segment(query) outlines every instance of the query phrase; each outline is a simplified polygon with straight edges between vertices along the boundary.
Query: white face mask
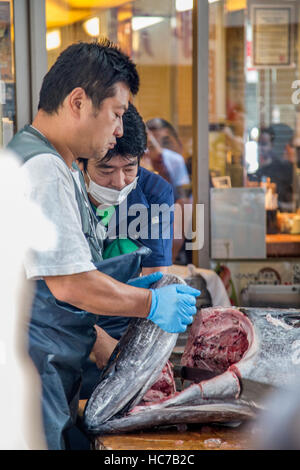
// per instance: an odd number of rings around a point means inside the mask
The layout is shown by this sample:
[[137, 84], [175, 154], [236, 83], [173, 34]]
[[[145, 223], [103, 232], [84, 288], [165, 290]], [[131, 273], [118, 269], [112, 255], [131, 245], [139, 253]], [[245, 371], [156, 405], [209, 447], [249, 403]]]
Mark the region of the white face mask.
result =
[[87, 191], [99, 204], [103, 204], [107, 206], [120, 205], [127, 197], [132, 190], [136, 188], [138, 177], [135, 178], [133, 182], [126, 186], [121, 190], [117, 190], [101, 186], [96, 183], [92, 180], [87, 171], [87, 175], [89, 179], [89, 183], [87, 187]]

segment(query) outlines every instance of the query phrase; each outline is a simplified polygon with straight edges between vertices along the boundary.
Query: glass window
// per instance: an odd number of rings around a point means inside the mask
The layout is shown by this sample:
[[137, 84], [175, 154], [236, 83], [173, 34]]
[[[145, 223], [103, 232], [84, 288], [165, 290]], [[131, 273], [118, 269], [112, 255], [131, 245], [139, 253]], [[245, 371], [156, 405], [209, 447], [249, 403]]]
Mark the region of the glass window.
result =
[[14, 39], [13, 22], [13, 0], [8, 1], [0, 1], [0, 146], [6, 146], [13, 136], [15, 129], [16, 116], [15, 109], [15, 77], [14, 54], [14, 50], [13, 43]]
[[[193, 151], [192, 134], [192, 0], [138, 0], [134, 1], [110, 0], [65, 0], [64, 2], [56, 0], [46, 0], [47, 46], [49, 68], [53, 64], [60, 52], [73, 42], [82, 41], [93, 41], [104, 36], [116, 43], [130, 56], [137, 65], [141, 81], [140, 91], [133, 101], [145, 121], [157, 117], [165, 119], [173, 126], [179, 138], [175, 140], [166, 136], [157, 135], [161, 145], [177, 151], [189, 162]], [[144, 160], [143, 164], [151, 166], [151, 162]]]
[[266, 188], [267, 234], [298, 233], [298, 222], [293, 222], [300, 217], [300, 89], [299, 72], [300, 68], [298, 23], [300, 2], [297, 0], [288, 2], [255, 0], [209, 0], [209, 112], [210, 130], [209, 134], [210, 148], [209, 162], [212, 186], [227, 186], [244, 188], [261, 187]]

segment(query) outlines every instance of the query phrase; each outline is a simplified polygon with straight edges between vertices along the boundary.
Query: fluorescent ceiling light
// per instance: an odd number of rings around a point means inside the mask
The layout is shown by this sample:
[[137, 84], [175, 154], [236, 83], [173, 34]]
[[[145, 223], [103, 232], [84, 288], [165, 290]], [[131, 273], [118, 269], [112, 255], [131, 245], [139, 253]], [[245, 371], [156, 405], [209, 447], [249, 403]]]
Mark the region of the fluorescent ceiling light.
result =
[[163, 21], [164, 19], [163, 17], [145, 16], [137, 16], [132, 18], [132, 27], [133, 31], [137, 31], [144, 28], [157, 24]]
[[54, 30], [50, 32], [47, 32], [46, 37], [46, 48], [48, 51], [51, 50], [57, 49], [61, 44], [61, 37], [60, 30]]
[[176, 10], [179, 12], [185, 12], [183, 11], [191, 10], [193, 7], [193, 0], [176, 0]]
[[215, 3], [220, 0], [208, 0], [209, 3]]
[[98, 37], [100, 34], [100, 21], [98, 17], [95, 17], [88, 20], [83, 23], [83, 27], [86, 32], [89, 36], [96, 37]]

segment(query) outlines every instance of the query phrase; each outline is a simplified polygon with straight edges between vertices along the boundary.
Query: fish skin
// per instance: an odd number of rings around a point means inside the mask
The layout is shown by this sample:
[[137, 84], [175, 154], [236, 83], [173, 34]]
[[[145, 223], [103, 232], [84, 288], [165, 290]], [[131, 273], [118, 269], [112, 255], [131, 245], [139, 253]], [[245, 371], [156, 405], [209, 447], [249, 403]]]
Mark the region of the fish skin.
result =
[[[256, 382], [277, 387], [284, 387], [288, 386], [295, 381], [300, 374], [300, 329], [296, 328], [286, 329], [283, 318], [289, 315], [294, 314], [300, 321], [300, 311], [295, 309], [253, 308], [240, 308], [239, 310], [246, 315], [251, 322], [254, 330], [253, 342], [242, 361], [236, 364], [231, 367], [241, 379], [250, 379]], [[281, 319], [283, 326], [276, 322], [272, 323], [268, 319], [270, 316], [275, 319]]]
[[[212, 312], [217, 312], [227, 314], [233, 312], [238, 316], [243, 324], [243, 328], [247, 336], [249, 346], [247, 350], [240, 361], [231, 365], [228, 370], [235, 374], [242, 383], [245, 378], [259, 383], [276, 387], [285, 386], [294, 381], [300, 374], [300, 328], [286, 328], [287, 324], [284, 320], [284, 317], [294, 315], [300, 322], [300, 311], [295, 309], [253, 308], [234, 307], [230, 308], [214, 307], [201, 310], [201, 315], [208, 315]], [[186, 348], [182, 358], [182, 365], [192, 365], [187, 363], [186, 354], [190, 347], [188, 344], [193, 335], [193, 330], [197, 328], [197, 322], [199, 322], [200, 315], [198, 312], [193, 324]], [[274, 320], [273, 322], [269, 321], [271, 316]]]
[[[135, 318], [130, 321], [127, 331], [123, 335], [100, 378], [100, 382], [94, 390], [86, 405], [84, 412], [84, 426], [91, 432], [98, 428], [101, 424], [135, 406], [158, 378], [170, 355], [177, 341], [178, 334], [166, 332], [150, 320]], [[181, 278], [175, 275], [164, 274], [162, 278], [150, 287], [156, 289], [173, 283], [186, 284]]]
[[93, 434], [114, 434], [149, 429], [161, 426], [198, 423], [204, 424], [211, 423], [233, 423], [251, 420], [255, 417], [255, 413], [251, 407], [246, 403], [234, 401], [229, 402], [213, 401], [207, 401], [199, 405], [189, 406], [181, 406], [161, 409], [158, 411], [144, 409], [142, 413], [132, 414], [116, 419], [108, 421], [100, 426], [98, 431]]
[[[88, 431], [95, 434], [106, 434], [133, 431], [171, 424], [220, 422], [225, 423], [239, 422], [254, 418], [259, 410], [263, 409], [265, 397], [254, 393], [247, 395], [247, 384], [251, 383], [252, 388], [258, 392], [263, 385], [281, 388], [294, 381], [296, 376], [300, 375], [300, 329], [296, 327], [285, 328], [284, 315], [293, 315], [300, 320], [300, 310], [287, 310], [227, 307], [201, 309], [193, 323], [188, 342], [192, 335], [192, 329], [197, 327], [200, 315], [207, 315], [218, 310], [220, 314], [230, 313], [238, 319], [247, 335], [248, 347], [241, 360], [229, 366], [226, 371], [211, 379], [190, 386], [181, 392], [159, 402], [145, 406], [136, 406], [145, 391], [146, 387], [141, 386], [140, 376], [135, 390], [139, 389], [140, 393], [130, 404], [127, 398], [127, 409], [118, 414], [115, 410], [111, 412], [109, 417], [104, 419], [101, 412], [97, 415], [97, 422], [88, 427]], [[149, 370], [143, 378], [143, 383], [149, 384]], [[161, 360], [164, 365], [168, 357], [161, 355]], [[107, 395], [112, 395], [109, 389]], [[191, 347], [187, 344], [187, 350]], [[134, 334], [132, 329], [130, 334]]]

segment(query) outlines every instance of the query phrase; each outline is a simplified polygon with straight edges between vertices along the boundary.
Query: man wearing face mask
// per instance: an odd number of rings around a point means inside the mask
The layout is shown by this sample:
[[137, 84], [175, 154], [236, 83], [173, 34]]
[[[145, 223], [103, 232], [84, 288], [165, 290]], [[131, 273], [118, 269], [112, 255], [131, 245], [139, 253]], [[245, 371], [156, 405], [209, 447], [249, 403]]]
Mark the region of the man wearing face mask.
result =
[[[83, 172], [88, 195], [94, 211], [102, 226], [104, 243], [103, 250], [103, 258], [107, 259], [118, 255], [135, 251], [140, 244], [150, 249], [151, 253], [141, 261], [141, 269], [142, 275], [148, 275], [156, 271], [167, 272], [167, 267], [172, 264], [173, 213], [170, 209], [168, 214], [162, 210], [156, 217], [151, 210], [151, 205], [155, 204], [161, 206], [166, 211], [172, 207], [174, 203], [172, 186], [161, 177], [139, 166], [140, 159], [145, 153], [147, 146], [147, 135], [144, 122], [135, 107], [130, 103], [128, 109], [123, 117], [124, 135], [118, 139], [115, 147], [101, 160], [90, 160], [80, 159], [79, 165]], [[119, 339], [128, 323], [128, 318], [104, 317], [98, 323], [114, 338]], [[134, 215], [130, 215], [132, 205], [140, 204], [144, 209], [145, 216], [142, 220], [143, 227], [138, 226], [138, 230], [131, 234], [130, 225], [135, 219]], [[156, 227], [159, 236], [151, 237], [151, 228]]]

